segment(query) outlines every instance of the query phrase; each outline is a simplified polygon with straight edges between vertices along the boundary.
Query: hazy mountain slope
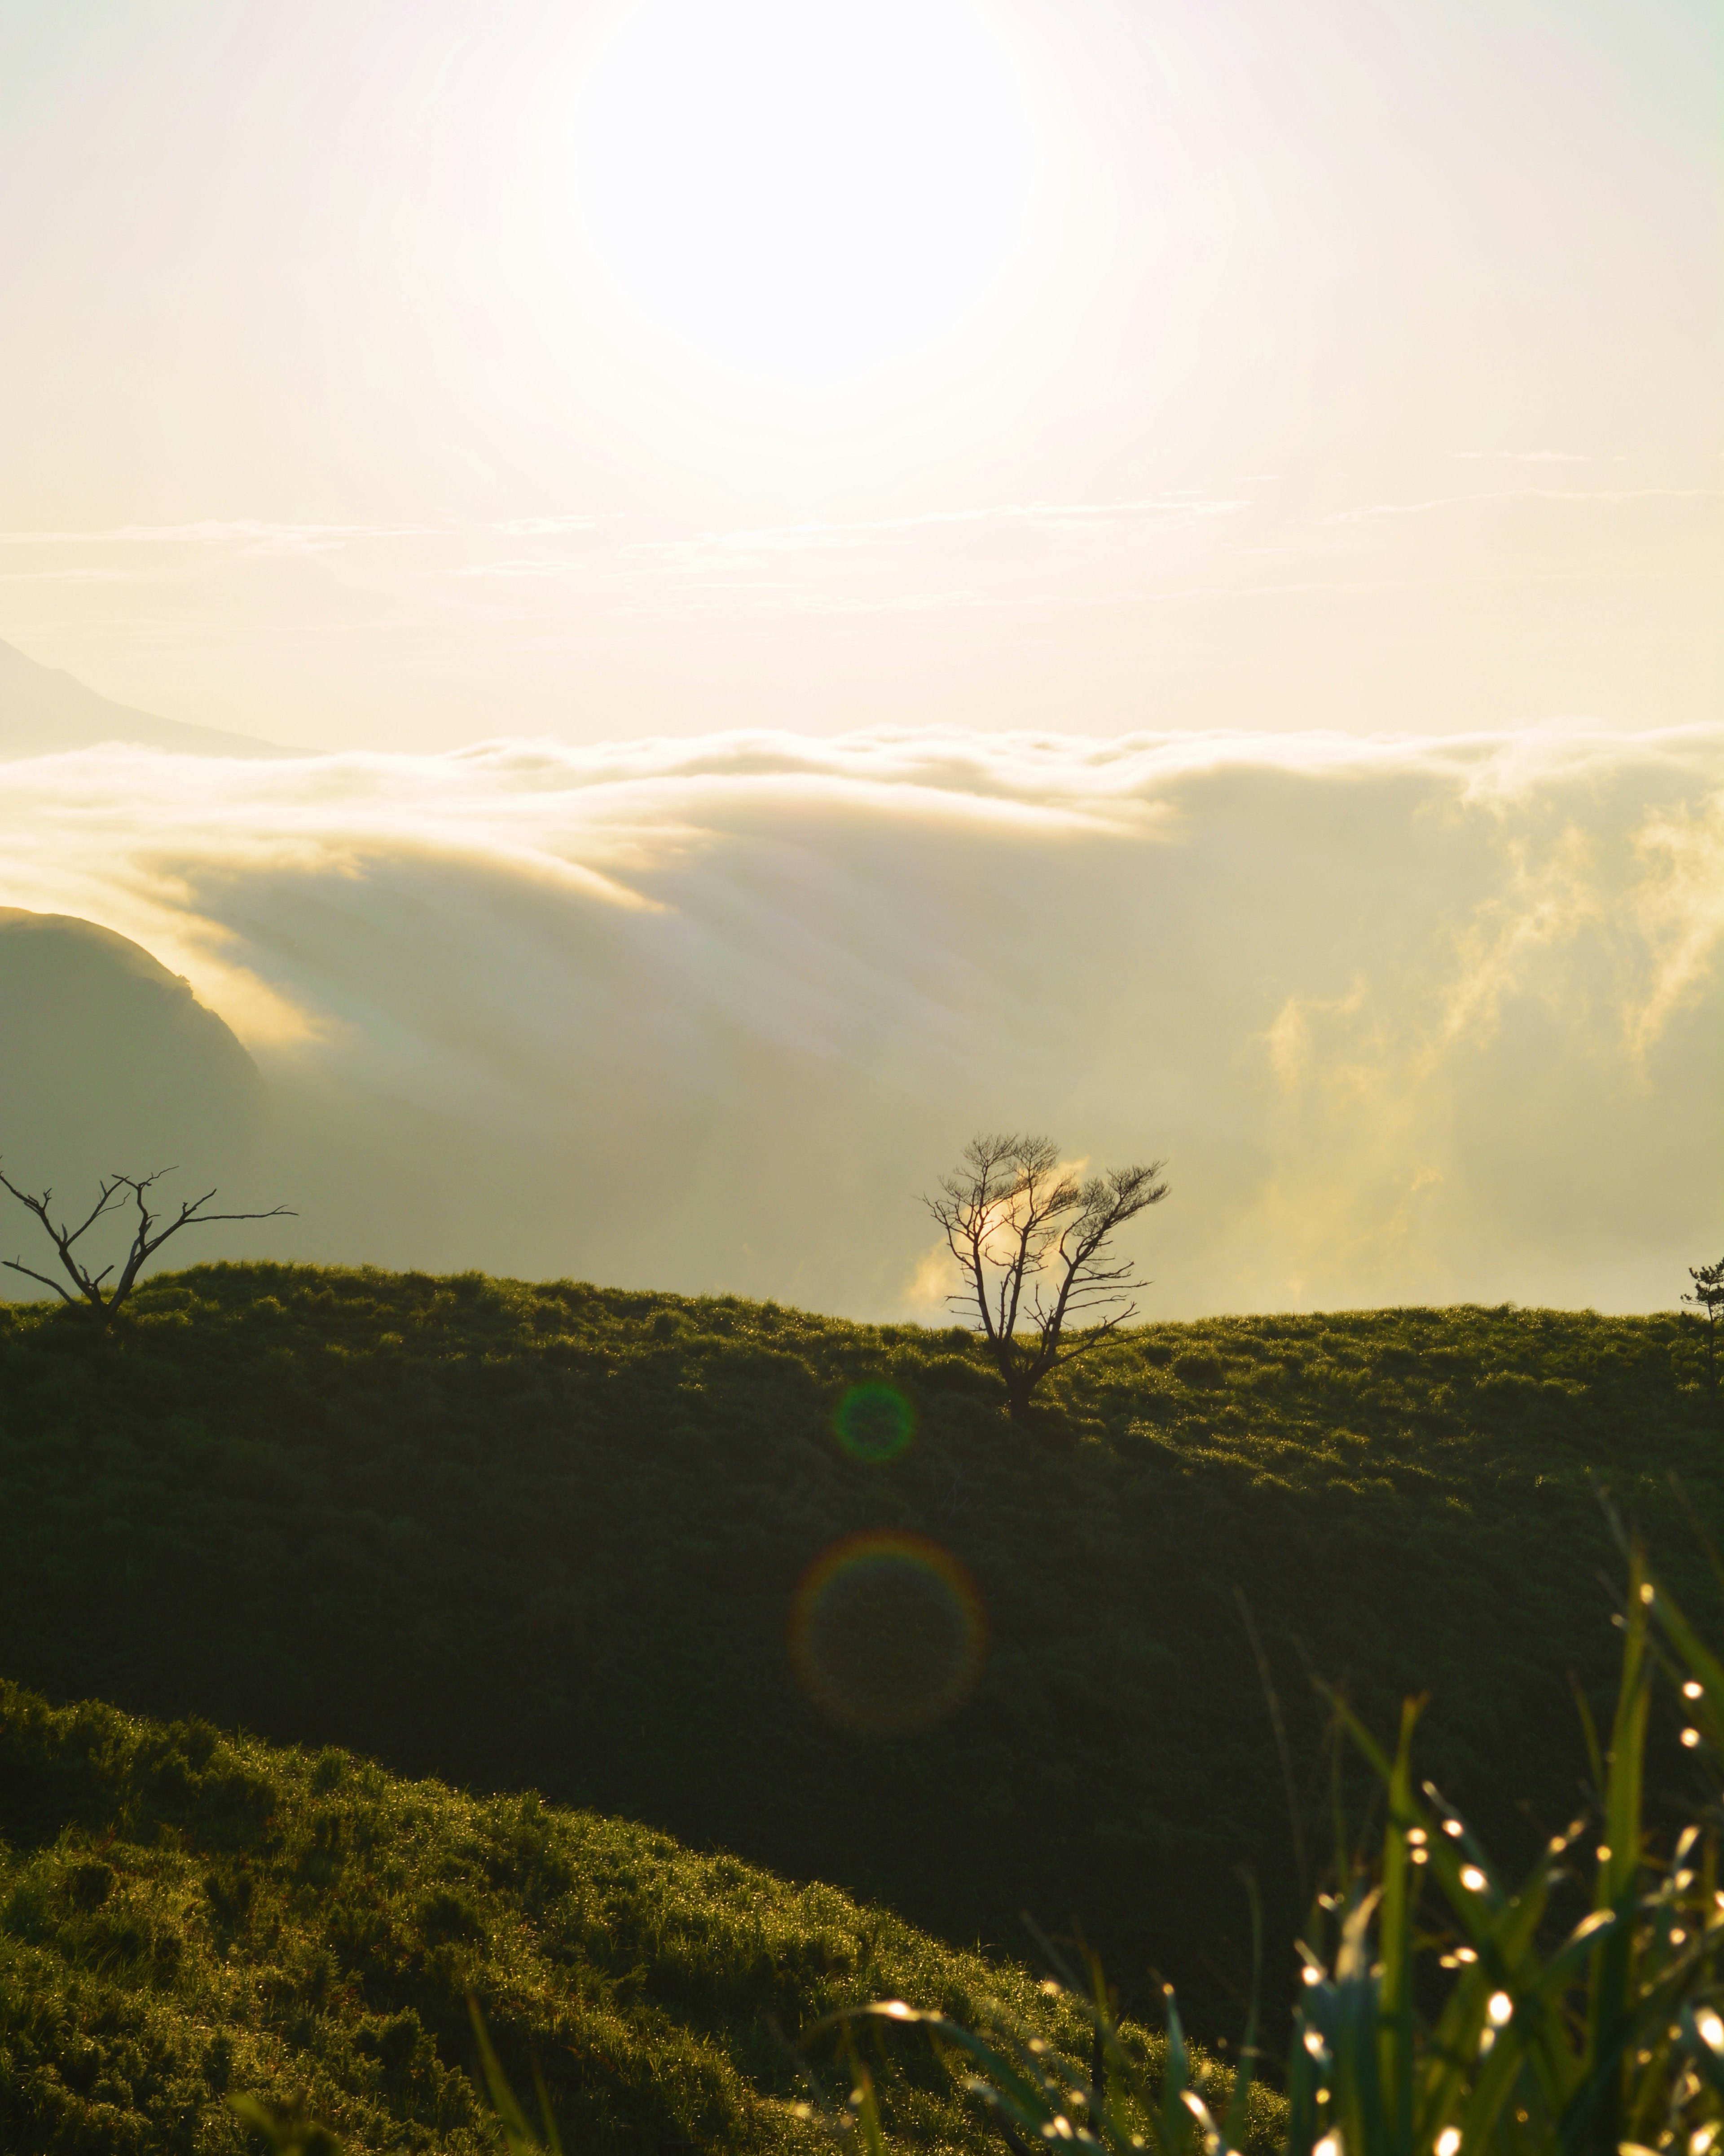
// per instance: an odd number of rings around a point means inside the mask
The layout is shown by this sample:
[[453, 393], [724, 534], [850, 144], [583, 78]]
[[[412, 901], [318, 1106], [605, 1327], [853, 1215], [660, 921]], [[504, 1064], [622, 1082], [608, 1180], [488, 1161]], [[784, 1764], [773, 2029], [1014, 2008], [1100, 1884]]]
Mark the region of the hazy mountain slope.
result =
[[114, 742], [137, 743], [182, 753], [231, 757], [278, 757], [296, 752], [252, 737], [162, 719], [108, 701], [64, 670], [43, 666], [12, 645], [0, 640], [0, 762], [60, 753]]
[[[187, 1181], [174, 1193], [194, 1197], [239, 1165], [258, 1133], [267, 1106], [264, 1082], [249, 1055], [222, 1019], [198, 1002], [188, 985], [127, 938], [75, 917], [0, 907], [0, 1154], [12, 1178], [33, 1188], [51, 1183], [69, 1215], [85, 1210], [100, 1174], [116, 1170], [134, 1174], [182, 1163]], [[20, 1227], [33, 1227], [6, 1199], [5, 1254], [41, 1265], [18, 1246]]]
[[[1567, 1671], [1608, 1696], [1614, 1673], [1609, 1583], [1619, 1571], [1593, 1482], [1643, 1521], [1674, 1589], [1705, 1617], [1715, 1598], [1692, 1529], [1724, 1527], [1724, 1467], [1693, 1320], [1480, 1309], [1224, 1321], [1142, 1328], [1068, 1374], [1038, 1437], [1013, 1433], [967, 1335], [854, 1326], [765, 1306], [502, 1282], [254, 1265], [207, 1268], [154, 1283], [126, 1337], [104, 1345], [70, 1315], [0, 1312], [0, 1650], [8, 1674], [65, 1697], [98, 1693], [137, 1711], [204, 1713], [297, 1741], [341, 1743], [479, 1787], [534, 1786], [885, 1902], [945, 1937], [1024, 1948], [1022, 1909], [1054, 1926], [1080, 1917], [1131, 1997], [1145, 1999], [1152, 1967], [1178, 1982], [1203, 2028], [1229, 2029], [1248, 1956], [1241, 1862], [1264, 1882], [1275, 1981], [1303, 1903], [1283, 1777], [1238, 1595], [1247, 1594], [1288, 1721], [1306, 1851], [1326, 1847], [1329, 1771], [1307, 1670], [1343, 1681], [1380, 1723], [1408, 1690], [1431, 1691], [1422, 1758], [1506, 1856], [1573, 1805], [1584, 1761]], [[992, 1651], [974, 1696], [931, 1726], [881, 1734], [834, 1725], [799, 1689], [786, 1633], [799, 1578], [845, 1537], [881, 1528], [922, 1536], [967, 1567], [987, 1615]], [[834, 1408], [862, 1383], [888, 1383], [908, 1403], [916, 1435], [892, 1459], [856, 1457], [834, 1435]], [[909, 1609], [911, 1650], [942, 1617], [937, 1594]]]
[[[284, 1753], [196, 1724], [141, 1725], [97, 1704], [51, 1713], [39, 1699], [0, 1683], [0, 2146], [43, 2156], [100, 2149], [234, 2155], [257, 2144], [225, 2105], [228, 2092], [251, 2092], [280, 2110], [300, 2096], [348, 2148], [475, 2156], [496, 2146], [467, 2072], [476, 2062], [464, 1995], [472, 1990], [523, 2094], [536, 2057], [571, 2148], [584, 2151], [695, 2146], [736, 2152], [827, 2147], [790, 2109], [803, 2090], [772, 2022], [794, 2037], [836, 2006], [887, 1994], [974, 2018], [994, 1999], [1082, 2057], [1085, 2031], [1067, 2004], [1041, 1998], [1028, 1975], [950, 1949], [824, 1886], [798, 1889], [730, 1859], [705, 1859], [641, 1828], [516, 1797], [477, 1803], [434, 1783], [402, 1783], [344, 1753]], [[957, 2151], [998, 2145], [919, 2041], [906, 2041], [885, 2073], [896, 2147]], [[1274, 2102], [1258, 2103], [1259, 2138], [1273, 2146]]]

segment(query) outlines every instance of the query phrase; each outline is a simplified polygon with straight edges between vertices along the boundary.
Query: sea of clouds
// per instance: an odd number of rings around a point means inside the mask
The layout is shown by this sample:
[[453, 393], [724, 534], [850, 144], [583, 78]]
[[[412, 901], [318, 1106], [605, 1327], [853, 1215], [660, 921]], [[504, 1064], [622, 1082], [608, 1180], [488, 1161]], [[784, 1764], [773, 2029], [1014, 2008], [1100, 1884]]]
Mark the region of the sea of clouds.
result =
[[268, 1134], [227, 1198], [287, 1202], [299, 1215], [199, 1249], [739, 1292], [864, 1316], [939, 1318], [946, 1285], [919, 1199], [977, 1129], [1031, 1127], [1095, 1165], [1165, 1157], [1172, 1195], [1132, 1232], [1151, 1276], [1145, 1315], [1462, 1300], [1660, 1306], [1724, 1239], [1718, 1102], [1724, 1095], [1724, 726], [1617, 735], [1557, 726], [1496, 736], [1147, 735], [1114, 739], [879, 731], [829, 741], [758, 732], [587, 748], [505, 740], [435, 757], [357, 753], [246, 762], [110, 747], [8, 764], [0, 791], [0, 904], [83, 916], [131, 936], [193, 984], [252, 1050], [275, 1103]]

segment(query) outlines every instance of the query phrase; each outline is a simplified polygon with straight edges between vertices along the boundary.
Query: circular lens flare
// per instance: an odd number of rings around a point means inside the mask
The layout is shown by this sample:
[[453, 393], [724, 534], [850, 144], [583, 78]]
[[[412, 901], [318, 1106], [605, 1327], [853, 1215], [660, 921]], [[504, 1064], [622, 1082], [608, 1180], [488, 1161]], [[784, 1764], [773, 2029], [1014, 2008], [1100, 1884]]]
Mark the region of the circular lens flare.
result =
[[914, 1435], [915, 1418], [910, 1402], [893, 1387], [880, 1382], [854, 1386], [843, 1395], [834, 1415], [834, 1428], [840, 1444], [853, 1458], [872, 1465], [895, 1459], [907, 1448]]
[[806, 1572], [793, 1596], [789, 1627], [789, 1655], [799, 1682], [817, 1707], [842, 1726], [874, 1734], [895, 1734], [927, 1727], [952, 1712], [972, 1691], [985, 1663], [988, 1644], [986, 1617], [979, 1594], [967, 1570], [952, 1553], [918, 1534], [875, 1531], [851, 1537], [824, 1553]]

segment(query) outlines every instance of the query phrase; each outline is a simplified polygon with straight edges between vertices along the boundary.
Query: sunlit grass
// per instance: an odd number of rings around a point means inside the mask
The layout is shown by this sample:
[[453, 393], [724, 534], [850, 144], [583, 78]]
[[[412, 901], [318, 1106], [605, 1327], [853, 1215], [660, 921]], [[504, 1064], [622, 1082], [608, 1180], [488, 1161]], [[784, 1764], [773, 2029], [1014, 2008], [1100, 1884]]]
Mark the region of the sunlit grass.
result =
[[[476, 2092], [469, 1994], [508, 2071], [525, 2087], [536, 2061], [566, 2137], [575, 2149], [655, 2148], [659, 2136], [724, 2150], [813, 2146], [794, 2037], [840, 2007], [888, 1991], [952, 2017], [987, 2020], [1003, 2014], [1072, 2042], [1083, 2016], [1017, 1969], [956, 1951], [827, 1886], [794, 1886], [731, 1858], [700, 1856], [638, 1825], [545, 1805], [531, 1794], [481, 1801], [430, 1782], [405, 1783], [346, 1753], [280, 1750], [196, 1724], [153, 1725], [94, 1704], [54, 1711], [33, 1695], [0, 1688], [0, 2147], [30, 2151], [245, 2146], [230, 2094], [315, 2120], [353, 2149], [475, 2150], [492, 2146], [488, 2107]], [[958, 2151], [986, 2147], [988, 2133], [944, 2073], [908, 2061], [883, 2075], [885, 2109], [911, 2146]]]

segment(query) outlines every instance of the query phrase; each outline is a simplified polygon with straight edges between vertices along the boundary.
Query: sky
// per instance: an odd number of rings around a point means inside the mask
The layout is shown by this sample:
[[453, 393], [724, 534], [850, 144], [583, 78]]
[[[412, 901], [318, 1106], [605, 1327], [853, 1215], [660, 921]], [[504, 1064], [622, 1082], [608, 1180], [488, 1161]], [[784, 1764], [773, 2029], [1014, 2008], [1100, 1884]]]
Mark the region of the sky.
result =
[[1620, 730], [1700, 722], [1719, 708], [1723, 302], [1716, 11], [1697, 0], [0, 0], [0, 636], [131, 706], [298, 745], [423, 751], [525, 732], [579, 742], [762, 726], [827, 736], [887, 724], [1103, 734], [1169, 727], [1458, 732], [1578, 719]]
[[[1724, 1234], [1723, 261], [1716, 9], [1536, 0], [0, 0], [0, 639], [121, 705], [306, 751], [248, 762], [103, 745], [0, 765], [0, 906], [75, 915], [136, 939], [232, 1027], [262, 1071], [270, 1111], [220, 1173], [225, 1196], [295, 1212], [203, 1249], [760, 1294], [861, 1317], [939, 1318], [946, 1287], [920, 1199], [978, 1129], [1042, 1130], [1090, 1168], [1165, 1157], [1172, 1194], [1133, 1230], [1152, 1315], [1459, 1300], [1667, 1306]], [[77, 1180], [76, 1142], [11, 1127], [0, 1100], [8, 1168]]]

